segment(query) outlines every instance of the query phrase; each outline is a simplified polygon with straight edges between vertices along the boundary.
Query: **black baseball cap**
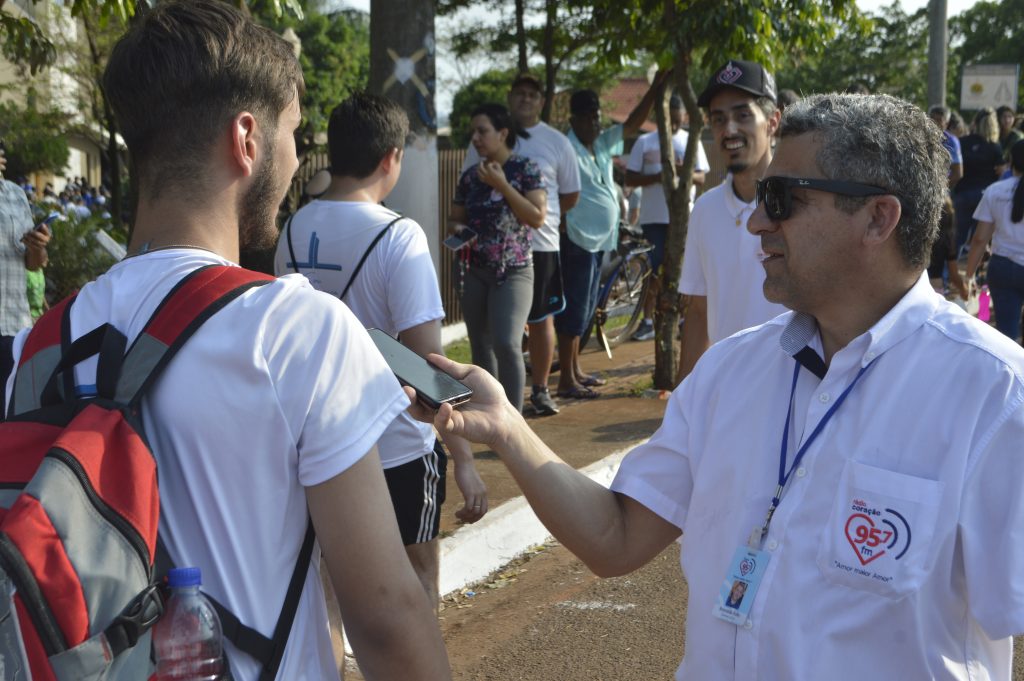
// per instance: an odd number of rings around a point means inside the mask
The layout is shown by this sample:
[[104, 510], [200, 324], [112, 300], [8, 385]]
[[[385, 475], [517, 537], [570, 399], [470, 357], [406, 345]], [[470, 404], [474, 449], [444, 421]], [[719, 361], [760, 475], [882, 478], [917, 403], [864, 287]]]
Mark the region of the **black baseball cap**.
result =
[[713, 74], [706, 87], [698, 98], [698, 105], [702, 107], [708, 107], [712, 98], [720, 91], [727, 88], [735, 88], [752, 94], [759, 97], [763, 96], [769, 98], [773, 101], [777, 101], [776, 85], [772, 76], [762, 65], [754, 62], [742, 60], [730, 60]]
[[600, 102], [598, 94], [594, 91], [589, 89], [585, 89], [574, 92], [571, 96], [569, 105], [571, 114], [575, 115], [590, 114], [596, 111], [600, 110]]

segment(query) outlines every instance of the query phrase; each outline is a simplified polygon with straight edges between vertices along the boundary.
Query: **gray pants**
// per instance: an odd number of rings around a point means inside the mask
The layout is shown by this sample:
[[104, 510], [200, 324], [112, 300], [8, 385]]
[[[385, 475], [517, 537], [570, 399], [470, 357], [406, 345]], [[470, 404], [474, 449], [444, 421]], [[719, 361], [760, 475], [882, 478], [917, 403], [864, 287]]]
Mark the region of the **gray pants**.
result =
[[485, 269], [469, 267], [465, 273], [461, 303], [470, 343], [473, 363], [486, 370], [500, 381], [510, 402], [521, 412], [523, 404], [525, 380], [525, 369], [522, 353], [522, 336], [533, 298], [533, 266], [508, 271], [507, 279], [499, 285], [494, 272]]

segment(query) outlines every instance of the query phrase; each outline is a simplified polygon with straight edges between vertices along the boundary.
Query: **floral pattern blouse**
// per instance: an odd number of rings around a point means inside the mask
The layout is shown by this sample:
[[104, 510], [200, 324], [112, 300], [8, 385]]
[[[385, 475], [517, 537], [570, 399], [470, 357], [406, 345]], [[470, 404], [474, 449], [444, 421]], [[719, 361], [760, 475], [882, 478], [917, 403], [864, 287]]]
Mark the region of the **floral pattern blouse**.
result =
[[[470, 245], [470, 265], [495, 271], [499, 281], [503, 281], [508, 270], [524, 267], [532, 263], [531, 241], [533, 229], [520, 222], [503, 196], [497, 191], [480, 180], [477, 173], [478, 164], [474, 164], [463, 173], [456, 188], [454, 199], [454, 204], [466, 206], [467, 226], [476, 231], [477, 237]], [[533, 161], [512, 153], [503, 165], [505, 175], [510, 185], [525, 196], [530, 191], [545, 188], [539, 167]]]

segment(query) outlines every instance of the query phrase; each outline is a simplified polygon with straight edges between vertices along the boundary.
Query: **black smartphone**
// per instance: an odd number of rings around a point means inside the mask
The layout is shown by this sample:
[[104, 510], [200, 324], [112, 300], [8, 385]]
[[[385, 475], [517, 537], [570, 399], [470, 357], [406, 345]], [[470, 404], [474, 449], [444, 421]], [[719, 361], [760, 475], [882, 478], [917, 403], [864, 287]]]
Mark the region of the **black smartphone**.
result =
[[372, 328], [367, 332], [402, 385], [410, 386], [415, 390], [419, 399], [430, 408], [437, 409], [443, 402], [456, 406], [469, 400], [473, 394], [470, 388], [432, 365], [423, 358], [380, 329]]
[[458, 251], [472, 241], [477, 237], [477, 232], [465, 226], [459, 233], [448, 237], [442, 242], [446, 247], [454, 251]]

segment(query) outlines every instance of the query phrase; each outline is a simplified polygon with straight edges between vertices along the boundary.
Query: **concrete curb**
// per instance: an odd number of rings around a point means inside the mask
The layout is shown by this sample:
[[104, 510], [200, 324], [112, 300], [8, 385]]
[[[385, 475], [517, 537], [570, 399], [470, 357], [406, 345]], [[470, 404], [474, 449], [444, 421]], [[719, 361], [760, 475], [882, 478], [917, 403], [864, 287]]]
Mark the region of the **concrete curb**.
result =
[[[442, 596], [479, 581], [520, 555], [532, 546], [543, 542], [551, 535], [538, 519], [523, 496], [509, 500], [491, 511], [478, 523], [464, 526], [440, 542], [440, 566], [439, 591]], [[635, 447], [647, 441], [643, 439], [579, 470], [607, 488], [610, 484], [623, 457]]]

